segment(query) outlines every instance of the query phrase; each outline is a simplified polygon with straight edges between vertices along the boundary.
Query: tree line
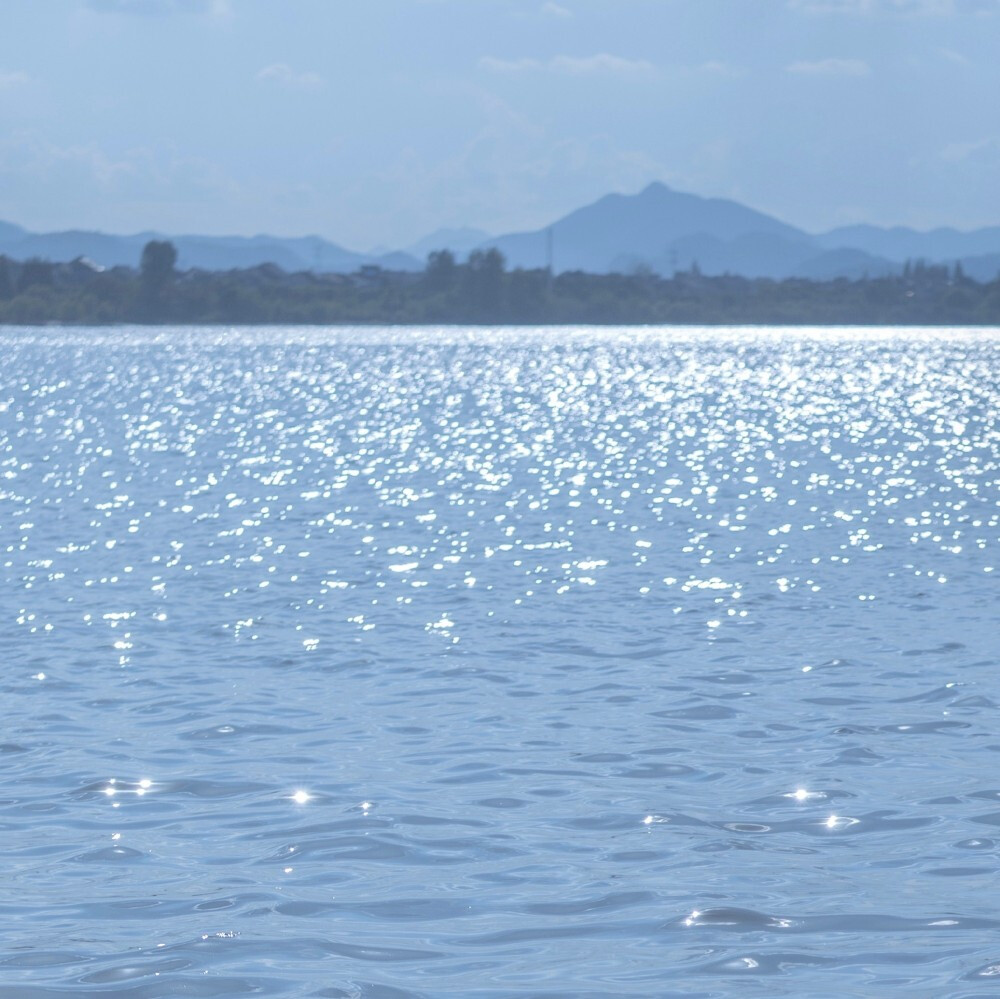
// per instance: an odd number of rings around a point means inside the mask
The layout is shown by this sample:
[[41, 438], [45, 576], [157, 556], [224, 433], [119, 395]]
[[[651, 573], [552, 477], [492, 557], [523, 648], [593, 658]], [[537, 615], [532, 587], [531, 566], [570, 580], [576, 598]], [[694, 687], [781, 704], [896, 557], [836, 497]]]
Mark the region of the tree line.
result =
[[128, 323], [173, 324], [755, 324], [1000, 325], [1000, 279], [979, 283], [962, 274], [961, 268], [912, 262], [898, 275], [853, 280], [753, 279], [736, 276], [704, 276], [695, 268], [666, 277], [640, 269], [628, 274], [551, 273], [546, 269], [507, 269], [503, 256], [495, 249], [475, 251], [462, 263], [447, 249], [430, 254], [423, 273], [394, 272], [367, 265], [354, 274], [288, 273], [271, 264], [231, 271], [177, 270], [177, 250], [167, 241], [152, 241], [145, 246], [139, 268], [100, 268], [82, 258], [67, 264], [35, 260], [19, 262], [0, 256], [0, 323], [102, 325]]

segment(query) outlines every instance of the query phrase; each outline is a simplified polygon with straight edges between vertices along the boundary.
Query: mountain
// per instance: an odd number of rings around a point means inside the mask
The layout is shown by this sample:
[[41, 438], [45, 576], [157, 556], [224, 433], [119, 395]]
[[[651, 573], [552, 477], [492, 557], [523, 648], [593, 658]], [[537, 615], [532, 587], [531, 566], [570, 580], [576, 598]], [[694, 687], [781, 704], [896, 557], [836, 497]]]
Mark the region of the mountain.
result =
[[843, 277], [854, 280], [889, 276], [900, 271], [900, 267], [892, 261], [871, 255], [862, 250], [849, 247], [842, 247], [822, 252], [802, 262], [790, 272], [788, 276], [818, 281], [825, 281]]
[[484, 244], [502, 251], [511, 267], [543, 267], [547, 265], [550, 238], [555, 271], [627, 272], [644, 267], [665, 275], [697, 266], [706, 275], [732, 274], [751, 277], [827, 279], [873, 277], [899, 272], [907, 259], [919, 259], [951, 265], [960, 260], [969, 276], [988, 281], [997, 275], [994, 258], [1000, 251], [1000, 226], [965, 232], [947, 228], [924, 232], [903, 228], [883, 229], [873, 226], [851, 226], [817, 236], [730, 200], [705, 198], [672, 190], [661, 183], [653, 183], [637, 195], [610, 195], [573, 212], [544, 229], [498, 237]]
[[491, 239], [490, 233], [474, 228], [465, 227], [440, 229], [407, 247], [406, 252], [420, 261], [425, 261], [429, 253], [440, 250], [449, 250], [457, 257], [461, 258]]
[[0, 221], [0, 245], [6, 241], [14, 241], [26, 235], [26, 230], [14, 224]]
[[980, 282], [989, 282], [1000, 278], [1000, 252], [969, 257], [965, 257], [958, 260], [966, 276]]
[[396, 252], [357, 253], [317, 236], [286, 238], [262, 235], [252, 237], [164, 236], [149, 232], [121, 236], [82, 231], [36, 234], [10, 223], [0, 222], [0, 253], [19, 260], [37, 257], [64, 262], [83, 256], [102, 266], [137, 266], [146, 241], [169, 238], [178, 249], [180, 269], [224, 270], [274, 264], [287, 271], [350, 272], [372, 265], [395, 271], [420, 272], [430, 251], [449, 249], [460, 259], [476, 248], [498, 248], [512, 268], [544, 268], [551, 262], [557, 272], [580, 270], [596, 273], [627, 272], [646, 269], [668, 276], [697, 266], [705, 275], [735, 274], [747, 277], [827, 279], [873, 277], [900, 272], [908, 259], [952, 266], [959, 261], [968, 276], [980, 281], [994, 280], [1000, 268], [1000, 225], [966, 232], [946, 227], [924, 232], [902, 227], [850, 226], [815, 235], [733, 201], [678, 192], [657, 181], [635, 195], [610, 194], [555, 221], [546, 228], [494, 237], [473, 228], [441, 229]]
[[427, 262], [405, 251], [394, 251], [381, 254], [372, 258], [367, 262], [388, 271], [403, 271], [413, 273], [423, 272]]
[[0, 252], [14, 259], [23, 260], [33, 258], [39, 258], [59, 262], [65, 262], [82, 256], [93, 260], [104, 267], [122, 265], [137, 266], [142, 248], [149, 239], [157, 238], [153, 232], [124, 237], [84, 231], [70, 231], [45, 234], [30, 233], [22, 230], [20, 236], [5, 240], [0, 233]]
[[579, 270], [604, 272], [644, 266], [665, 274], [697, 264], [705, 273], [742, 272], [750, 276], [780, 275], [821, 250], [806, 232], [730, 200], [710, 199], [674, 191], [660, 183], [653, 183], [636, 195], [611, 194], [564, 217], [546, 229], [500, 237], [485, 244], [501, 251], [512, 265], [526, 267], [546, 266], [550, 232], [556, 271]]
[[910, 260], [944, 261], [1000, 253], [1000, 226], [988, 227], [965, 232], [950, 228], [940, 228], [923, 232], [905, 227], [881, 228], [869, 225], [856, 225], [834, 229], [815, 238], [826, 248], [849, 246], [900, 263]]
[[178, 249], [178, 268], [186, 269], [224, 270], [253, 267], [267, 262], [289, 271], [352, 272], [365, 265], [381, 266], [385, 269], [419, 271], [424, 262], [411, 255], [399, 252], [378, 256], [356, 253], [316, 236], [285, 238], [262, 235], [252, 237], [183, 235], [167, 236], [152, 231], [124, 236], [77, 230], [44, 234], [31, 233], [10, 223], [0, 223], [0, 253], [19, 261], [35, 257], [62, 262], [83, 256], [102, 266], [138, 266], [143, 248], [150, 239], [169, 239]]

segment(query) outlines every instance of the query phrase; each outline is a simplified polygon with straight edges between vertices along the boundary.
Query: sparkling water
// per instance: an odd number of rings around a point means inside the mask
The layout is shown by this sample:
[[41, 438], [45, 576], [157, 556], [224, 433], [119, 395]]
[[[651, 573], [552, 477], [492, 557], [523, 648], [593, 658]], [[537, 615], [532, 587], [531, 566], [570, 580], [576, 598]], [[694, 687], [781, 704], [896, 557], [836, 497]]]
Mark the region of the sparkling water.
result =
[[998, 609], [1000, 332], [967, 330], [567, 329], [11, 329], [0, 330], [0, 862], [0, 996], [248, 997], [625, 996], [988, 996], [1000, 991], [1000, 623]]

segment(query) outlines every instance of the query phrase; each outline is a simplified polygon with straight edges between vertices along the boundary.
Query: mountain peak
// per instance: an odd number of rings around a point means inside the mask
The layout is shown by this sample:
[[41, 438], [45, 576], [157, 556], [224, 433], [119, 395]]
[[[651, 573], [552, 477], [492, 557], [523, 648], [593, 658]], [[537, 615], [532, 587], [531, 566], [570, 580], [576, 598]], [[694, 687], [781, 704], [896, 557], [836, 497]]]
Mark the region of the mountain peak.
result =
[[490, 239], [490, 234], [482, 230], [466, 226], [464, 227], [439, 229], [405, 248], [406, 252], [420, 259], [425, 259], [428, 253], [446, 249], [459, 255], [465, 255]]
[[697, 262], [707, 273], [742, 272], [771, 275], [787, 273], [790, 263], [818, 251], [804, 231], [735, 202], [676, 191], [656, 180], [636, 194], [606, 196], [563, 217], [544, 230], [499, 237], [488, 244], [498, 247], [514, 267], [546, 267], [549, 260], [549, 230], [554, 238], [551, 258], [557, 271], [580, 270], [601, 273], [643, 265], [667, 274]]
[[13, 240], [21, 238], [28, 235], [27, 230], [16, 224], [0, 221], [0, 240]]

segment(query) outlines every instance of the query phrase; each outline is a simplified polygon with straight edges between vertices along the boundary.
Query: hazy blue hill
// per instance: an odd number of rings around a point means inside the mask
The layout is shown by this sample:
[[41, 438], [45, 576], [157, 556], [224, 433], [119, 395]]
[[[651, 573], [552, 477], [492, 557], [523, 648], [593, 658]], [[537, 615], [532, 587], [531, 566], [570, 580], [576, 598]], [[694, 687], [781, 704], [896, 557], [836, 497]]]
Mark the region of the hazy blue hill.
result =
[[733, 274], [749, 277], [781, 278], [793, 273], [803, 262], [816, 254], [817, 249], [810, 241], [789, 237], [776, 233], [752, 232], [727, 240], [701, 233], [672, 240], [668, 249], [652, 266], [660, 273], [670, 277], [677, 269], [688, 270], [696, 263], [702, 273], [710, 275]]
[[[767, 215], [725, 199], [710, 199], [674, 191], [660, 183], [653, 183], [637, 195], [610, 194], [552, 224], [555, 264], [557, 271], [578, 270], [607, 272], [624, 258], [663, 271], [669, 267], [673, 254], [682, 252], [673, 244], [682, 239], [686, 248], [696, 239], [713, 261], [708, 267], [726, 269], [732, 253], [745, 257], [745, 247], [726, 251], [720, 245], [750, 236], [768, 237], [760, 240], [760, 253], [766, 256], [768, 245], [780, 244], [780, 256], [783, 261], [794, 257], [787, 244], [801, 244], [803, 255], [815, 252], [815, 245], [805, 232]], [[521, 233], [490, 240], [487, 245], [497, 247], [513, 266], [532, 267], [545, 266], [547, 229]], [[755, 265], [761, 271], [770, 273], [774, 268], [758, 259]], [[691, 261], [679, 260], [686, 267]]]
[[997, 279], [1000, 274], [1000, 252], [990, 254], [961, 258], [960, 262], [965, 273], [968, 277], [981, 282], [989, 282]]
[[230, 270], [271, 263], [289, 271], [310, 270], [350, 272], [365, 264], [376, 263], [401, 269], [416, 269], [422, 265], [407, 255], [391, 254], [386, 261], [353, 252], [317, 236], [286, 238], [262, 235], [252, 237], [187, 235], [169, 236], [153, 232], [146, 232], [130, 235], [115, 235], [79, 230], [42, 234], [31, 233], [10, 223], [0, 223], [0, 251], [16, 260], [24, 260], [34, 257], [65, 263], [82, 255], [104, 266], [138, 266], [143, 247], [151, 239], [170, 239], [178, 249], [178, 266], [182, 269]]
[[425, 261], [429, 253], [439, 250], [449, 250], [458, 257], [464, 257], [470, 252], [491, 239], [491, 235], [483, 230], [467, 227], [460, 228], [445, 228], [437, 230], [405, 248], [405, 252], [420, 261]]
[[215, 237], [184, 235], [170, 238], [178, 250], [178, 266], [183, 269], [194, 267], [209, 270], [224, 270], [250, 267], [270, 262], [286, 270], [354, 271], [369, 259], [364, 255], [355, 253], [315, 236], [291, 238], [284, 238], [261, 235], [250, 237]]
[[869, 225], [856, 225], [834, 229], [815, 238], [824, 248], [851, 247], [901, 263], [910, 260], [940, 261], [1000, 253], [1000, 226], [988, 227], [970, 231], [962, 231], [952, 228], [940, 228], [928, 231], [920, 231], [905, 227], [882, 228]]
[[152, 233], [144, 233], [131, 236], [117, 236], [88, 231], [70, 230], [62, 232], [39, 234], [24, 232], [21, 238], [2, 248], [4, 253], [15, 259], [24, 260], [35, 257], [58, 262], [65, 262], [84, 256], [105, 267], [122, 265], [137, 266], [143, 247], [148, 240], [157, 237]]
[[430, 251], [448, 249], [461, 261], [475, 248], [495, 247], [503, 253], [510, 268], [546, 267], [550, 231], [556, 272], [628, 273], [645, 268], [666, 277], [696, 266], [707, 276], [730, 274], [751, 278], [805, 277], [820, 280], [884, 276], [899, 271], [907, 260], [950, 265], [960, 260], [969, 277], [991, 282], [1000, 268], [1000, 225], [967, 232], [946, 227], [924, 232], [905, 227], [847, 226], [817, 236], [733, 201], [677, 192], [658, 182], [633, 195], [611, 194], [574, 211], [545, 228], [493, 237], [475, 228], [440, 229], [403, 249], [357, 253], [321, 237], [166, 235], [148, 232], [122, 236], [83, 231], [34, 234], [12, 223], [0, 222], [0, 253], [19, 261], [37, 257], [63, 263], [84, 256], [103, 266], [138, 265], [143, 246], [150, 239], [170, 239], [178, 249], [180, 269], [231, 270], [274, 264], [287, 271], [351, 273], [369, 264], [393, 271], [422, 271]]
[[0, 221], [0, 250], [5, 244], [17, 241], [22, 238], [27, 234], [26, 230], [19, 226], [11, 223]]
[[829, 250], [809, 258], [798, 265], [788, 276], [804, 278], [816, 281], [826, 281], [841, 277], [856, 280], [866, 277], [870, 278], [883, 277], [899, 273], [901, 266], [893, 261], [851, 248], [839, 248]]
[[264, 263], [272, 263], [285, 270], [295, 271], [304, 269], [303, 256], [294, 249], [274, 242], [256, 243], [249, 241], [241, 244], [229, 240], [223, 241], [206, 237], [180, 236], [171, 239], [178, 251], [178, 267], [182, 269], [195, 268], [207, 270], [226, 270], [252, 267]]
[[368, 262], [381, 267], [385, 270], [409, 272], [413, 273], [422, 272], [426, 265], [426, 260], [415, 256], [409, 252], [395, 251], [382, 254], [372, 258]]

